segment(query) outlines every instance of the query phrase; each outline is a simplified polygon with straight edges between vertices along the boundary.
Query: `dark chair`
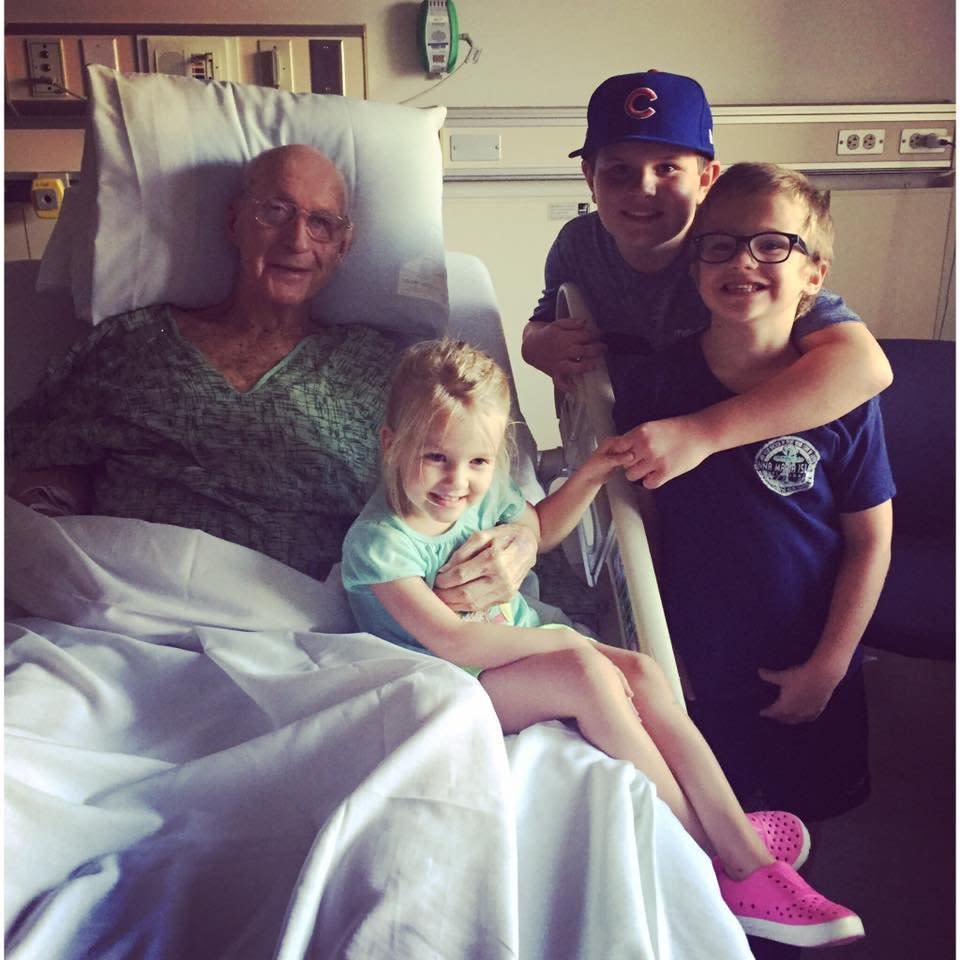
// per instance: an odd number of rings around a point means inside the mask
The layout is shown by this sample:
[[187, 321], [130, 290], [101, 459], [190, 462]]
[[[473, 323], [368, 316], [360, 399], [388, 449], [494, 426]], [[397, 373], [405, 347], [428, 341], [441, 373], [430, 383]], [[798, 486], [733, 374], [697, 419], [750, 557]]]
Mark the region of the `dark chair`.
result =
[[897, 493], [894, 499], [894, 526], [891, 568], [876, 611], [863, 639], [867, 645], [907, 655], [950, 660], [955, 657], [956, 580], [955, 575], [955, 344], [951, 341], [892, 339], [880, 341], [894, 371], [894, 384], [880, 396], [888, 447]]

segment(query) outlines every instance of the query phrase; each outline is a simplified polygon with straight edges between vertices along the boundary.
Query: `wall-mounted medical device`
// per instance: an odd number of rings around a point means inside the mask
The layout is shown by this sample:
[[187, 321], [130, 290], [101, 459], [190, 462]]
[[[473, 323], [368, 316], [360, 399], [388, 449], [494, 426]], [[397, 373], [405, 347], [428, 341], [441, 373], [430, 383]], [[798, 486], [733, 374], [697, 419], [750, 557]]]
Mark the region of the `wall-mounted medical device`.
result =
[[456, 9], [452, 0], [422, 0], [419, 10], [417, 29], [418, 44], [423, 65], [429, 76], [435, 77], [447, 74], [453, 69], [457, 59], [459, 35]]
[[58, 219], [63, 202], [67, 176], [57, 177], [50, 175], [39, 175], [31, 182], [31, 200], [37, 217], [44, 219]]

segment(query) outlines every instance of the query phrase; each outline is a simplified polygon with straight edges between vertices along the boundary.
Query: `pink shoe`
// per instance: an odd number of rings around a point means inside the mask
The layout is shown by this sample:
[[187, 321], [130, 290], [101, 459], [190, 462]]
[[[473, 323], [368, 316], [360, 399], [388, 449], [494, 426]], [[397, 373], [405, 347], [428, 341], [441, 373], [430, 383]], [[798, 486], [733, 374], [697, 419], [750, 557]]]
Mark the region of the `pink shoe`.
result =
[[863, 938], [865, 934], [862, 922], [851, 910], [830, 901], [815, 891], [787, 863], [775, 862], [770, 866], [757, 869], [740, 882], [729, 878], [717, 863], [716, 869], [722, 897], [747, 934], [802, 947], [836, 946]]
[[767, 849], [776, 860], [786, 863], [797, 870], [807, 861], [811, 846], [809, 832], [800, 818], [789, 812], [777, 811], [761, 811], [747, 814], [748, 819], [763, 841]]

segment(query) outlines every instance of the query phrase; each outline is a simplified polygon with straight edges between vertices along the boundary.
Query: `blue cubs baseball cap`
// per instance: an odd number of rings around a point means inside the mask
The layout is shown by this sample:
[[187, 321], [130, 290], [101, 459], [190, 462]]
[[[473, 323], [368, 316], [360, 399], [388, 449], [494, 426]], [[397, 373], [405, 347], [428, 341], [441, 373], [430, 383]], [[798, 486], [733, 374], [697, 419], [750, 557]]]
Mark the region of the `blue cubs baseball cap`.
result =
[[703, 89], [698, 82], [688, 77], [651, 69], [644, 72], [610, 77], [597, 87], [589, 100], [587, 116], [588, 127], [585, 142], [581, 148], [570, 153], [570, 157], [583, 156], [589, 159], [603, 146], [620, 141], [650, 141], [686, 148], [712, 159], [714, 155], [711, 111]]

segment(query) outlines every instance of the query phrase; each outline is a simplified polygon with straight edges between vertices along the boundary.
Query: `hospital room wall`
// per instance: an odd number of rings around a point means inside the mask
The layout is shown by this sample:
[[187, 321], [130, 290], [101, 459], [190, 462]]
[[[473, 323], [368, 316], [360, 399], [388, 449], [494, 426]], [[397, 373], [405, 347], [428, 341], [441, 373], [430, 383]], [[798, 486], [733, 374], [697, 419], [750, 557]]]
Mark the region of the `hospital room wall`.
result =
[[[585, 4], [577, 0], [457, 0], [461, 28], [481, 51], [479, 58], [437, 87], [422, 74], [414, 39], [418, 3], [377, 0], [277, 0], [268, 8], [251, 0], [38, 0], [6, 0], [7, 22], [364, 24], [367, 94], [377, 100], [457, 107], [583, 107], [597, 81], [610, 74], [653, 66], [697, 76], [715, 105], [953, 103], [955, 14], [953, 0], [846, 0], [810, 0], [801, 4], [779, 4], [764, 0], [739, 0], [736, 4], [683, 0], [663, 5], [614, 0]], [[948, 275], [953, 256], [953, 183], [937, 191], [911, 190], [909, 197], [889, 191], [852, 191], [838, 202], [838, 214], [857, 227], [857, 237], [886, 238], [868, 246], [844, 242], [832, 283], [871, 322], [881, 306], [891, 318], [878, 335], [954, 336], [953, 284]], [[501, 306], [523, 406], [540, 446], [553, 446], [556, 436], [549, 382], [519, 359], [520, 330], [541, 289], [543, 257], [571, 205], [590, 199], [581, 181], [446, 183], [444, 212], [447, 247], [477, 254], [490, 268]], [[931, 305], [916, 332], [917, 302]], [[890, 310], [891, 296], [903, 302], [905, 309]], [[910, 278], [910, 284], [891, 282], [896, 275]], [[886, 276], [886, 288], [873, 282]]]
[[[954, 100], [954, 5], [952, 0], [844, 0], [810, 0], [792, 5], [759, 0], [718, 3], [714, 0], [675, 0], [667, 4], [641, 4], [633, 0], [599, 0], [588, 5], [579, 0], [457, 0], [460, 26], [482, 50], [479, 60], [417, 102], [467, 106], [583, 105], [599, 77], [654, 66], [699, 77], [714, 104], [746, 104], [938, 102]], [[370, 97], [395, 102], [424, 91], [428, 85], [419, 67], [413, 38], [418, 6], [415, 0], [276, 0], [268, 6], [253, 0], [74, 0], [6, 0], [6, 22], [365, 24]]]

